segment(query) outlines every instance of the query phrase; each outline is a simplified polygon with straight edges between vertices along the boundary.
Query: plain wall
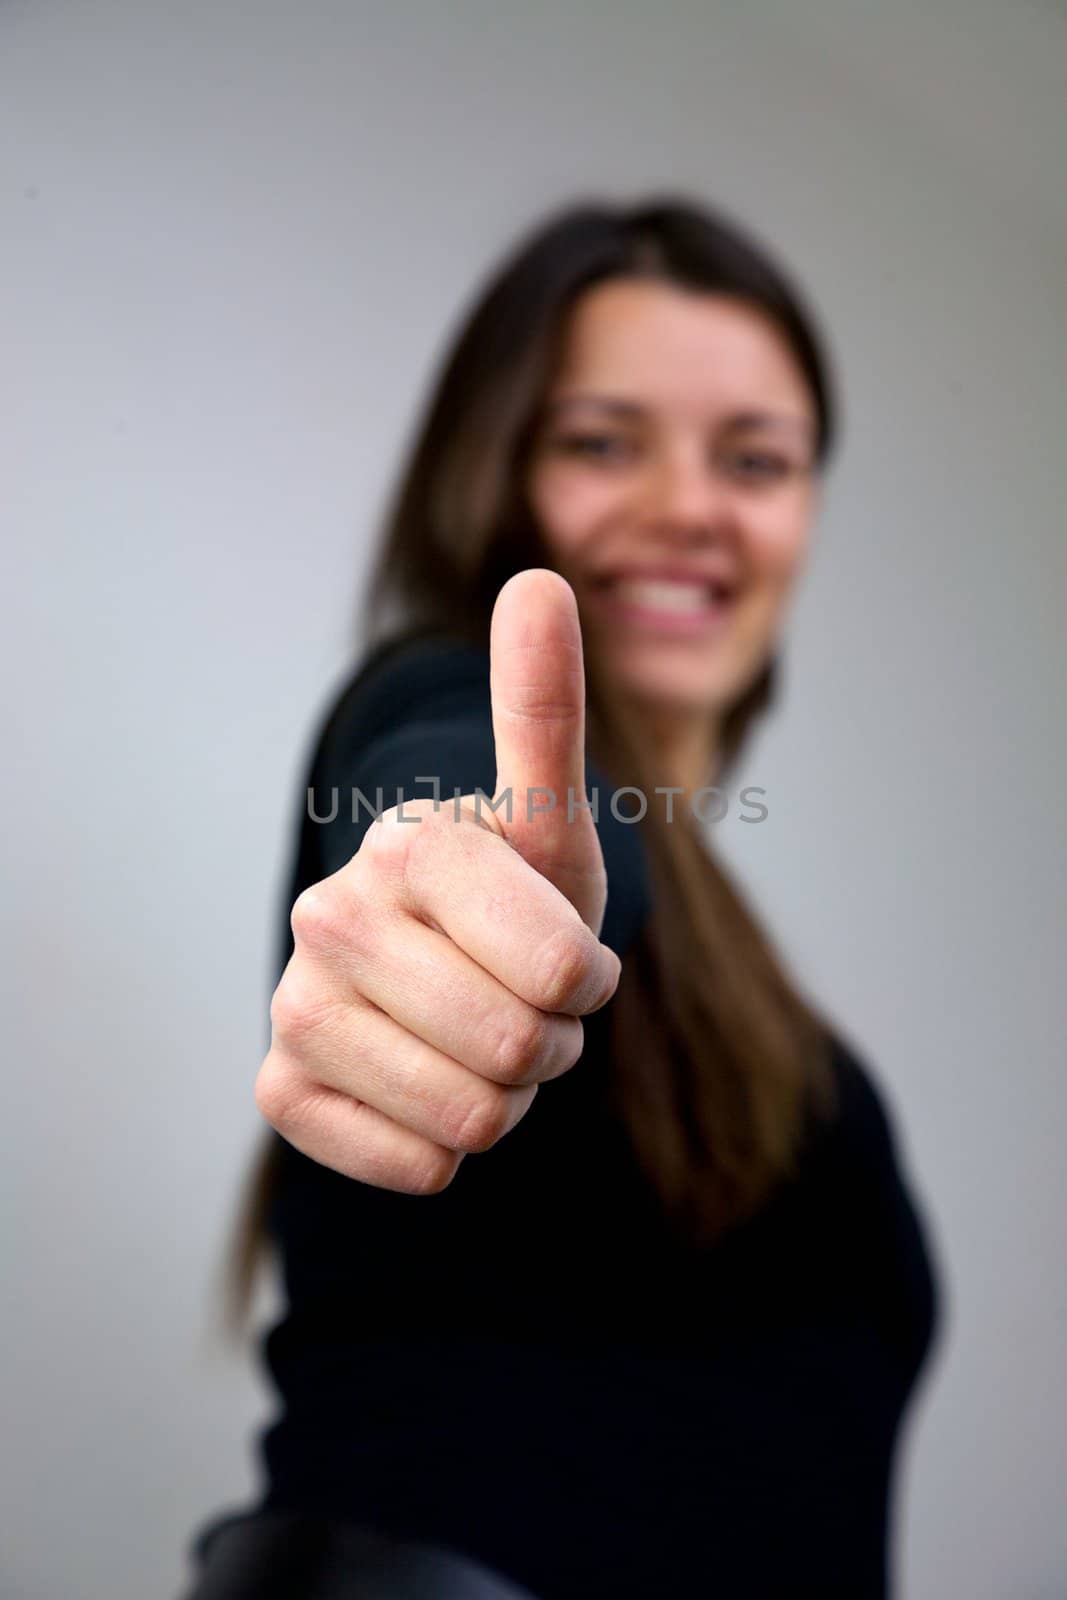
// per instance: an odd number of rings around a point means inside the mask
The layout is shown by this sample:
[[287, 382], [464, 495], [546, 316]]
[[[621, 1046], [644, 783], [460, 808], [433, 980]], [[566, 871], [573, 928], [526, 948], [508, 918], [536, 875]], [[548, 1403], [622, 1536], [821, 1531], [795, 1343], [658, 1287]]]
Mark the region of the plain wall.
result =
[[351, 618], [385, 492], [445, 333], [496, 252], [547, 206], [582, 195], [679, 188], [725, 206], [781, 251], [827, 320], [845, 385], [845, 436], [790, 632], [784, 702], [750, 748], [739, 779], [768, 789], [768, 822], [716, 835], [799, 973], [869, 1058], [899, 1120], [904, 1156], [944, 1274], [944, 1340], [906, 1428], [894, 1529], [901, 1594], [911, 1599], [1059, 1596], [1067, 1583], [1064, 1415], [1064, 742], [1064, 373], [1067, 369], [1067, 122], [1061, 101], [1067, 18], [1055, 4], [686, 3], [251, 4], [9, 0], [0, 13], [0, 494], [5, 535], [5, 1114], [2, 1120], [4, 1521], [0, 1589], [9, 1600], [136, 1600], [177, 1591], [192, 1530], [257, 1488], [253, 1435], [272, 1408], [252, 1360], [224, 1355], [211, 1330], [221, 1240], [259, 1127], [251, 1087], [264, 1049], [277, 904], [308, 737], [353, 648]]

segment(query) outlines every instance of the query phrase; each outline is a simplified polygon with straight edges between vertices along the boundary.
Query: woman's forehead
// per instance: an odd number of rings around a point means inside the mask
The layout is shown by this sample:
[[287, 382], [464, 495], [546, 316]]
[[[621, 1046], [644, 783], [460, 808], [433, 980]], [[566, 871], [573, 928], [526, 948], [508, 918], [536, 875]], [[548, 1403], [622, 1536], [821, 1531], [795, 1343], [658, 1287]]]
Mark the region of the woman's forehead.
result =
[[560, 359], [550, 391], [551, 399], [580, 395], [629, 402], [639, 406], [673, 405], [704, 407], [728, 404], [810, 418], [813, 408], [808, 388], [786, 340], [768, 314], [735, 298], [643, 280], [618, 280], [588, 289], [572, 307], [563, 334]]

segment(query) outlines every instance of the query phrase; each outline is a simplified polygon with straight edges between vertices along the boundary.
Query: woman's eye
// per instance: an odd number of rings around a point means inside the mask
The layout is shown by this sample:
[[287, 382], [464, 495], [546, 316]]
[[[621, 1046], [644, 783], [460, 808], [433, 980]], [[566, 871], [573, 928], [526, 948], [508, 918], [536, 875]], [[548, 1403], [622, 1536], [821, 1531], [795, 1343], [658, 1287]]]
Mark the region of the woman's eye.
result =
[[732, 453], [727, 459], [728, 467], [738, 476], [746, 480], [761, 482], [775, 481], [788, 475], [792, 469], [790, 462], [783, 457], [772, 453], [751, 450]]
[[557, 442], [557, 446], [563, 453], [592, 461], [611, 463], [623, 461], [632, 456], [634, 447], [631, 441], [619, 435], [588, 432], [563, 436]]

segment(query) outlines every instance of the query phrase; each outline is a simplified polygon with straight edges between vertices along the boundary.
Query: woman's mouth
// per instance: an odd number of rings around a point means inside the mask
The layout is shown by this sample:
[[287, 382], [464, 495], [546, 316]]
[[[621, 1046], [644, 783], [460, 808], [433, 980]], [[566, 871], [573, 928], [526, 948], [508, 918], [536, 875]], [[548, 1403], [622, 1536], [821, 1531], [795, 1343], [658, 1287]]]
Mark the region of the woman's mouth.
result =
[[697, 634], [718, 631], [731, 611], [737, 591], [725, 583], [697, 577], [639, 576], [628, 572], [604, 576], [591, 585], [590, 592], [597, 606], [618, 622], [646, 631]]

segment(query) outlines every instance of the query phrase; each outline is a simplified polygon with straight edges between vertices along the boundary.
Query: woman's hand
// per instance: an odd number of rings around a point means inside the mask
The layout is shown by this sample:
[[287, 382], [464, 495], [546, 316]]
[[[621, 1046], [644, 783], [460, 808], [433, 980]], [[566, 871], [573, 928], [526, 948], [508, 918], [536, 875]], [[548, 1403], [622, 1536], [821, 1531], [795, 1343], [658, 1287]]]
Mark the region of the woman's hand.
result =
[[334, 1170], [369, 1183], [411, 1193], [434, 1193], [449, 1185], [465, 1153], [487, 1150], [525, 1115], [541, 1083], [570, 1069], [583, 1050], [582, 1017], [600, 1008], [615, 992], [620, 968], [617, 956], [598, 940], [608, 891], [603, 856], [585, 794], [584, 748], [585, 692], [581, 631], [573, 592], [562, 577], [547, 569], [531, 569], [508, 580], [498, 596], [492, 619], [490, 681], [497, 771], [493, 807], [482, 797], [409, 801], [380, 815], [347, 866], [303, 892], [292, 909], [295, 949], [272, 999], [272, 1044], [258, 1074], [255, 1099], [262, 1114], [297, 1149]]

